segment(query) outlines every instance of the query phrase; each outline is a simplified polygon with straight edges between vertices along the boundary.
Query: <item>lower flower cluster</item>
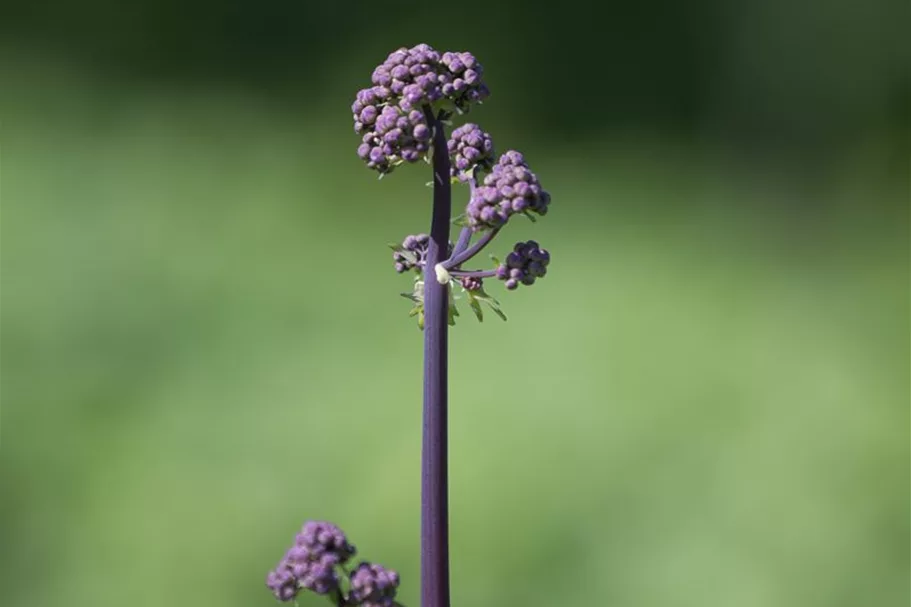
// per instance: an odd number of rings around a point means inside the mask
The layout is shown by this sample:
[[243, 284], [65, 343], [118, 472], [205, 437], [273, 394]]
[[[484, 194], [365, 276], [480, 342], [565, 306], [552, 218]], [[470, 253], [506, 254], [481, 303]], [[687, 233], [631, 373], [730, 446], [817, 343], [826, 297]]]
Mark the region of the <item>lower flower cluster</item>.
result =
[[356, 547], [349, 543], [343, 531], [332, 523], [321, 521], [307, 521], [295, 538], [295, 542], [278, 564], [267, 576], [266, 584], [278, 600], [285, 602], [294, 601], [301, 590], [308, 590], [320, 595], [328, 595], [337, 607], [359, 606], [364, 607], [395, 607], [399, 605], [395, 600], [399, 579], [398, 573], [377, 564], [362, 562], [349, 572], [347, 564], [356, 553]]

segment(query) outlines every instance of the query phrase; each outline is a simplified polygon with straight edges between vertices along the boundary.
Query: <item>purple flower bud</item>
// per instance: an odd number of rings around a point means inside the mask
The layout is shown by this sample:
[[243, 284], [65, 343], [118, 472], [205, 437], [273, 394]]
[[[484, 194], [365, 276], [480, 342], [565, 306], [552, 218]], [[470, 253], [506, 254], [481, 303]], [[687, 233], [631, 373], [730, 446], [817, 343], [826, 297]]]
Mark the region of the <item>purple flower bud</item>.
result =
[[429, 127], [425, 124], [419, 124], [414, 128], [413, 135], [416, 140], [423, 141], [428, 141], [431, 137], [431, 133]]

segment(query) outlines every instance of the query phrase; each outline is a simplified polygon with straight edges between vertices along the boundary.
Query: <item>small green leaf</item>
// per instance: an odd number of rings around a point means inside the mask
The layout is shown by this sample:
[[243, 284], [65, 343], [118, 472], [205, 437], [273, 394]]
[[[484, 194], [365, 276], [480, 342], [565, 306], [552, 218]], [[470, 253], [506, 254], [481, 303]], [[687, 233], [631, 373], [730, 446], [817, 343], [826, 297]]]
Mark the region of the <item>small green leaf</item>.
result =
[[507, 317], [502, 311], [500, 307], [500, 303], [494, 298], [482, 290], [479, 294], [474, 295], [475, 299], [483, 302], [489, 306], [493, 312], [499, 316], [502, 320], [506, 321]]
[[491, 307], [495, 314], [497, 314], [503, 321], [507, 321], [507, 317], [506, 316], [498, 306], [491, 306]]
[[476, 316], [479, 322], [483, 322], [483, 310], [478, 299], [469, 292], [469, 304], [472, 310]]
[[537, 219], [527, 211], [526, 210], [523, 214], [533, 223], [537, 223]]

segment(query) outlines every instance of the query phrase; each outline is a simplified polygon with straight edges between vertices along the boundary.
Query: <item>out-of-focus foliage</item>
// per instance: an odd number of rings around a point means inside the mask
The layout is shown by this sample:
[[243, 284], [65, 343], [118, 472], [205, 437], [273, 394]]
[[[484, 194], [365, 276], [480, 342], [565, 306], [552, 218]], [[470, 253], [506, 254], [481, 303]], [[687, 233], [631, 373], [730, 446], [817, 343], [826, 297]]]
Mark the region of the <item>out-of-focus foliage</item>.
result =
[[547, 277], [530, 289], [506, 293], [490, 282], [511, 320], [478, 324], [465, 313], [451, 336], [451, 506], [453, 605], [899, 606], [908, 604], [908, 247], [906, 126], [900, 112], [909, 88], [894, 76], [900, 55], [886, 11], [835, 3], [819, 14], [778, 2], [614, 7], [599, 19], [571, 10], [493, 3], [490, 27], [429, 34], [428, 7], [393, 25], [355, 5], [151, 4], [119, 5], [95, 1], [73, 8], [58, 2], [55, 23], [26, 3], [9, 10], [2, 61], [2, 316], [3, 434], [0, 482], [0, 605], [248, 606], [274, 604], [263, 580], [304, 518], [337, 521], [365, 554], [402, 572], [402, 601], [417, 607], [421, 337], [401, 296], [411, 281], [394, 273], [387, 243], [428, 228], [427, 167], [407, 167], [379, 183], [356, 157], [349, 108], [353, 94], [392, 47], [426, 40], [440, 48], [469, 48], [484, 60], [493, 97], [470, 117], [491, 133], [499, 149], [521, 148], [554, 198], [546, 219], [509, 225], [490, 252], [502, 257], [512, 242], [534, 238], [554, 255]]

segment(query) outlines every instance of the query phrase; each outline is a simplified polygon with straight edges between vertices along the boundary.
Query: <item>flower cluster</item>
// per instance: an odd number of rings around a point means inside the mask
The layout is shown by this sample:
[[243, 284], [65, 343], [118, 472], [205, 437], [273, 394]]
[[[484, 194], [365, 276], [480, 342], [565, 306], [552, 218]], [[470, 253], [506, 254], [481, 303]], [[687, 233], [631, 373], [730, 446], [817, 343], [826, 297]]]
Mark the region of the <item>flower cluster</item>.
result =
[[[389, 244], [393, 251], [393, 259], [396, 272], [403, 273], [411, 270], [415, 270], [419, 273], [423, 271], [428, 249], [430, 242], [430, 236], [426, 234], [423, 233], [415, 235], [407, 235], [400, 245]], [[452, 244], [450, 241], [445, 255], [448, 256], [452, 250]]]
[[494, 147], [490, 135], [482, 130], [477, 124], [467, 123], [455, 129], [447, 143], [449, 155], [452, 159], [452, 175], [462, 181], [467, 181], [472, 175], [472, 169], [476, 166], [489, 171], [493, 163]]
[[480, 103], [489, 96], [489, 91], [482, 79], [483, 69], [481, 65], [470, 52], [445, 52], [441, 59], [441, 63], [447, 69], [440, 74], [441, 90], [443, 95], [452, 100], [457, 109], [462, 112], [467, 111], [471, 103]]
[[351, 583], [350, 600], [354, 604], [361, 605], [365, 607], [394, 607], [396, 591], [399, 584], [399, 576], [395, 571], [389, 570], [378, 564], [360, 563], [356, 569], [351, 573], [350, 579]]
[[421, 270], [425, 259], [430, 240], [429, 235], [421, 233], [416, 235], [409, 235], [405, 237], [400, 247], [394, 247], [393, 258], [396, 272], [401, 273], [414, 269]]
[[[331, 523], [320, 521], [308, 521], [296, 536], [294, 545], [287, 552], [276, 568], [267, 575], [266, 583], [277, 599], [286, 602], [294, 600], [302, 588], [321, 595], [329, 595], [337, 605], [359, 605], [363, 607], [393, 607], [396, 589], [399, 583], [398, 574], [379, 565], [362, 562], [349, 574], [344, 573], [344, 566], [356, 553], [355, 547], [349, 543], [343, 531]], [[347, 598], [340, 582], [345, 574], [349, 578], [349, 590]]]
[[335, 570], [336, 566], [345, 564], [355, 553], [355, 547], [348, 543], [344, 533], [337, 527], [331, 523], [319, 521], [308, 521], [296, 536], [294, 545], [287, 552], [276, 568], [267, 576], [267, 585], [279, 600], [288, 601], [294, 599], [301, 588], [305, 588], [319, 594], [329, 594], [339, 587], [339, 578]]
[[503, 226], [513, 214], [532, 212], [542, 216], [546, 214], [550, 199], [549, 193], [542, 189], [536, 175], [530, 170], [521, 153], [511, 150], [502, 155], [490, 174], [485, 177], [483, 185], [475, 189], [467, 206], [466, 213], [470, 227], [475, 231]]
[[510, 290], [516, 289], [520, 283], [529, 286], [533, 284], [537, 278], [545, 276], [547, 267], [550, 261], [550, 255], [547, 250], [540, 248], [537, 242], [531, 240], [517, 243], [506, 258], [505, 262], [496, 269], [496, 278], [505, 281], [505, 287]]
[[483, 68], [470, 53], [440, 53], [428, 45], [420, 44], [410, 49], [403, 47], [391, 53], [372, 73], [372, 86], [358, 92], [352, 107], [355, 132], [362, 136], [362, 142], [358, 148], [358, 155], [372, 168], [383, 174], [388, 173], [404, 162], [414, 163], [428, 151], [432, 133], [422, 110], [443, 99], [450, 101], [460, 111], [465, 111], [471, 103], [482, 101], [490, 93], [482, 80]]
[[474, 292], [482, 290], [483, 286], [483, 279], [479, 277], [469, 276], [465, 276], [460, 278], [460, 283], [463, 289], [470, 292]]
[[[429, 150], [432, 133], [423, 113], [416, 109], [406, 112], [399, 105], [384, 105], [380, 111], [373, 105], [366, 105], [359, 114], [360, 121], [356, 123], [356, 131], [362, 134], [362, 142], [357, 151], [359, 157], [367, 162], [367, 167], [378, 170], [381, 174], [390, 172], [397, 164], [416, 161]], [[362, 96], [369, 99], [369, 93]]]

